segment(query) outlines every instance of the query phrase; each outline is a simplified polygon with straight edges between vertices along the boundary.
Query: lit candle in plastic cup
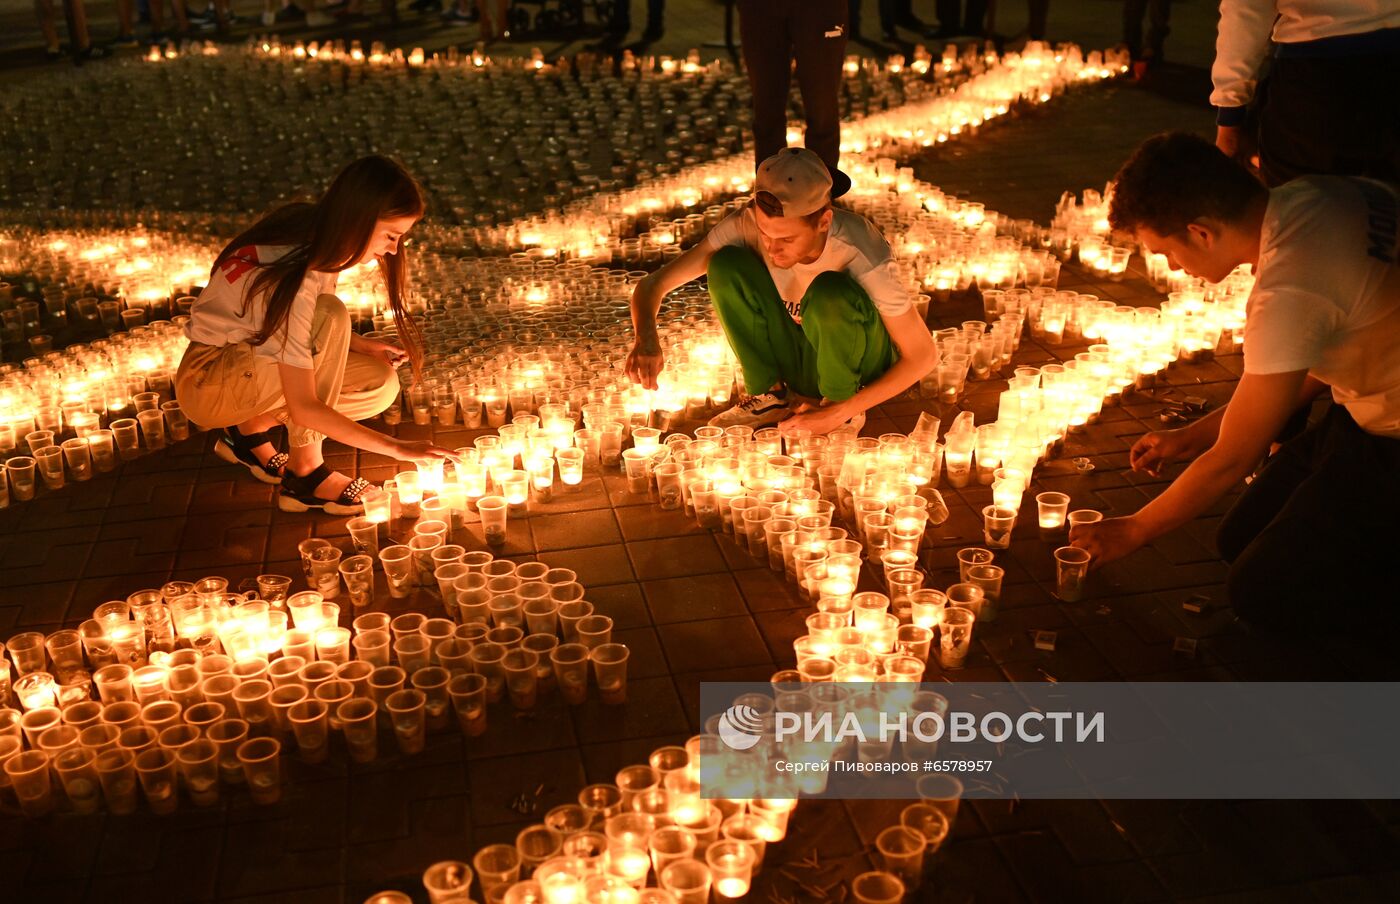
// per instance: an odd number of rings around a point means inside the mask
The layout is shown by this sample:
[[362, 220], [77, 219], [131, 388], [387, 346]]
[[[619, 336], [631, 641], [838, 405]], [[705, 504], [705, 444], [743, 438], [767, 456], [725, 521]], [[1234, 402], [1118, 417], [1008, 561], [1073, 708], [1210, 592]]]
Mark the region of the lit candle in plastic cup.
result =
[[1042, 539], [1049, 540], [1064, 536], [1070, 498], [1067, 494], [1058, 492], [1043, 492], [1036, 496], [1038, 511], [1038, 523]]
[[712, 843], [706, 850], [705, 857], [713, 878], [713, 888], [716, 895], [725, 898], [739, 898], [748, 893], [751, 883], [753, 870], [756, 859], [752, 848], [744, 842], [726, 840]]

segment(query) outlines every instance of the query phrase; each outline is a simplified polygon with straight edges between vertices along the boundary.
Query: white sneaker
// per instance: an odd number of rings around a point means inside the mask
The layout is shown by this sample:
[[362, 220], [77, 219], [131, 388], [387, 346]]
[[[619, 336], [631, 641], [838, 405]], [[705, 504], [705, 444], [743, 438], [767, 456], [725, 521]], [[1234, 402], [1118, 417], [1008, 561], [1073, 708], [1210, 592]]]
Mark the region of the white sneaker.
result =
[[261, 15], [261, 24], [265, 27], [273, 27], [276, 23], [276, 13], [272, 11], [264, 11]]
[[306, 13], [305, 24], [309, 27], [323, 27], [335, 24], [337, 18], [327, 13], [317, 10]]
[[710, 426], [727, 427], [741, 425], [759, 428], [778, 423], [787, 417], [790, 413], [785, 391], [781, 394], [770, 392], [755, 395], [717, 415], [708, 422]]

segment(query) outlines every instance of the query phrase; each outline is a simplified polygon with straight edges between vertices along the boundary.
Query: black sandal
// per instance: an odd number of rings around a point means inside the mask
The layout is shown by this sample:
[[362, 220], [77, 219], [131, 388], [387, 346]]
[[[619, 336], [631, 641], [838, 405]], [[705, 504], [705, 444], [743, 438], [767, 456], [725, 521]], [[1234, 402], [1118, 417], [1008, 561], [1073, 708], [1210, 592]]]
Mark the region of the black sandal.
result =
[[266, 443], [278, 448], [280, 434], [286, 428], [276, 427], [271, 430], [250, 434], [242, 434], [234, 427], [226, 427], [216, 441], [214, 451], [217, 456], [232, 464], [243, 464], [258, 481], [270, 484], [279, 484], [283, 481], [284, 470], [289, 458], [287, 453], [278, 451], [264, 465], [251, 450]]
[[315, 509], [319, 509], [329, 514], [356, 515], [363, 513], [362, 497], [372, 484], [360, 476], [353, 479], [335, 500], [326, 500], [315, 495], [316, 489], [335, 472], [323, 463], [305, 476], [298, 476], [288, 471], [283, 474], [281, 491], [278, 500], [279, 509], [284, 512], [301, 513]]

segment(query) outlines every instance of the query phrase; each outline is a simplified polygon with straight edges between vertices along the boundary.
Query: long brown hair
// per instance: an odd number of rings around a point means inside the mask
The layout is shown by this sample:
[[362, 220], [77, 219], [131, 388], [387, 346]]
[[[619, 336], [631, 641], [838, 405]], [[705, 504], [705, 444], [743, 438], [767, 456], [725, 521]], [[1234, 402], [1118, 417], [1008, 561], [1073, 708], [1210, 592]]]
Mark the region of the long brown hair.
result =
[[[265, 297], [265, 311], [261, 329], [248, 342], [260, 346], [287, 324], [291, 306], [308, 272], [340, 272], [358, 263], [371, 242], [377, 220], [422, 215], [426, 207], [420, 184], [398, 163], [384, 156], [370, 155], [344, 166], [318, 201], [296, 201], [274, 209], [226, 245], [211, 270], [211, 279], [228, 260], [250, 245], [292, 246], [290, 252], [274, 262], [255, 264], [260, 271], [251, 281], [242, 301], [245, 314], [255, 298]], [[408, 261], [405, 247], [400, 246], [398, 253], [379, 257], [379, 267], [398, 334], [417, 372], [421, 364], [421, 332], [407, 311]]]

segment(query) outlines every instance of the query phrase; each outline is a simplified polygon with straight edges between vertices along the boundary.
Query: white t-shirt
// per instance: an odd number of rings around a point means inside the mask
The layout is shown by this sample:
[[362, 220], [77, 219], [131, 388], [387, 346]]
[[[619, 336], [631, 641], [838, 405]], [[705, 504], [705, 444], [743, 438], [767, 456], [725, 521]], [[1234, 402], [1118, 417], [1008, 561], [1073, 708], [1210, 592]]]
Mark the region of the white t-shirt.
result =
[[1264, 219], [1256, 282], [1247, 304], [1244, 351], [1245, 371], [1264, 374], [1304, 370], [1331, 387], [1334, 400], [1343, 405], [1362, 428], [1376, 435], [1400, 437], [1400, 251], [1397, 236], [1400, 194], [1382, 182], [1342, 177], [1302, 177], [1271, 191]]
[[730, 215], [716, 224], [705, 239], [714, 250], [728, 246], [748, 247], [763, 259], [791, 316], [800, 324], [800, 304], [803, 296], [814, 279], [824, 272], [836, 271], [848, 273], [864, 288], [879, 313], [885, 317], [897, 316], [911, 309], [908, 291], [895, 269], [888, 243], [872, 223], [858, 214], [842, 209], [834, 209], [832, 222], [823, 253], [813, 262], [784, 269], [774, 266], [763, 251], [760, 233], [752, 207], [747, 207]]
[[[290, 251], [290, 246], [246, 246], [226, 259], [201, 292], [191, 310], [191, 318], [186, 327], [186, 335], [191, 341], [218, 347], [251, 339], [260, 331], [264, 320], [266, 295], [259, 296], [244, 310], [244, 297], [262, 264], [273, 263]], [[338, 273], [308, 272], [292, 303], [284, 328], [280, 328], [261, 345], [254, 346], [255, 354], [292, 366], [309, 369], [313, 366], [311, 332], [317, 296], [335, 293]]]

